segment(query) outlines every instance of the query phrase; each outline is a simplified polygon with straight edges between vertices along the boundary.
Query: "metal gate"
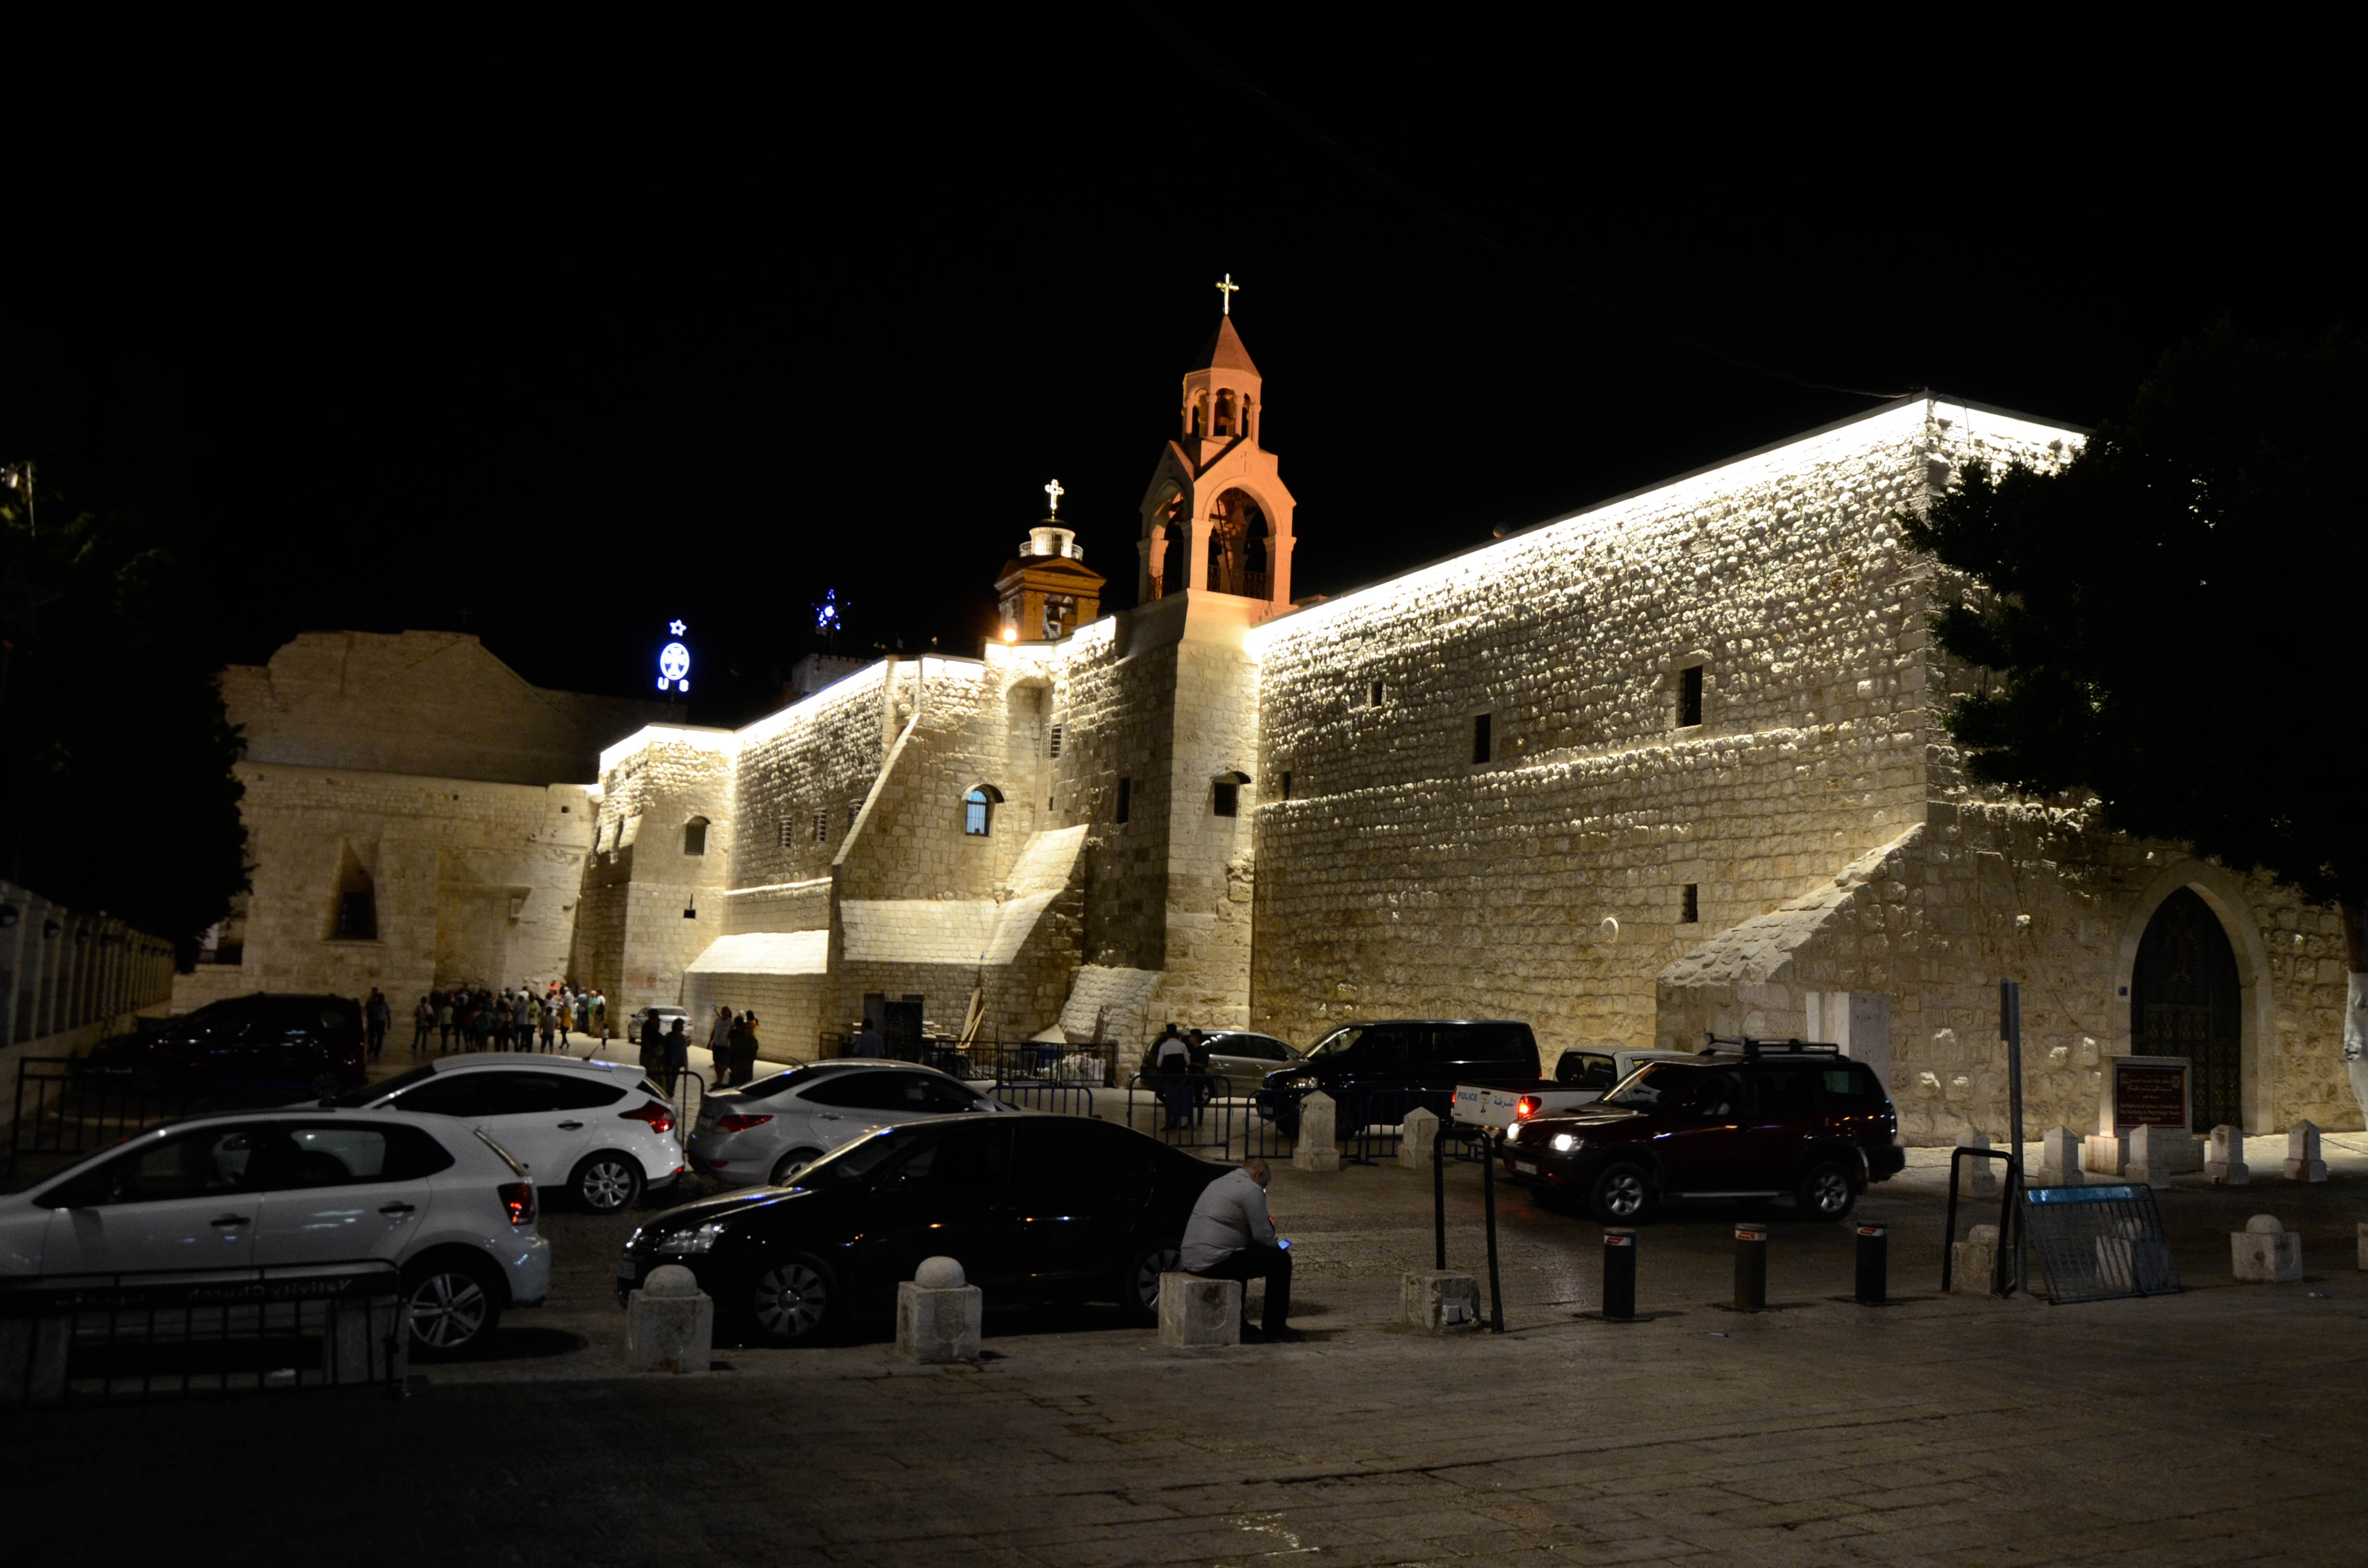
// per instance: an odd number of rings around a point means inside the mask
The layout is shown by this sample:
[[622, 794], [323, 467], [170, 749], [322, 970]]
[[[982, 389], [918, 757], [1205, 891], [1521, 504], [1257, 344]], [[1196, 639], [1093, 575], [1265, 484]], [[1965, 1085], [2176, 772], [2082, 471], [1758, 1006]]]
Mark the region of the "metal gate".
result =
[[2152, 1192], [2140, 1185], [2035, 1188], [2025, 1192], [2024, 1221], [2027, 1236], [2041, 1263], [2051, 1301], [2062, 1303], [2176, 1293], [2182, 1288]]

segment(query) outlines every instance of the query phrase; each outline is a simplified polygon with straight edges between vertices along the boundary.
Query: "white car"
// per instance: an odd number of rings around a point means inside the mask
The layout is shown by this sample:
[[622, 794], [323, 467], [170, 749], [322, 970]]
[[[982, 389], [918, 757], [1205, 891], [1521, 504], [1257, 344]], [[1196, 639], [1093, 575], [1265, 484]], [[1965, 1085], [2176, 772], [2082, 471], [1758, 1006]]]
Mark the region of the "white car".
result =
[[879, 1059], [843, 1059], [801, 1066], [738, 1088], [704, 1095], [690, 1145], [694, 1166], [727, 1185], [789, 1185], [808, 1165], [830, 1151], [879, 1128], [924, 1118], [962, 1112], [996, 1112], [1008, 1108], [938, 1069]]
[[685, 1161], [673, 1108], [637, 1067], [551, 1054], [478, 1053], [441, 1058], [383, 1082], [341, 1092], [327, 1102], [359, 1109], [388, 1108], [450, 1116], [482, 1131], [525, 1165], [547, 1191], [564, 1191], [580, 1206], [595, 1213], [615, 1213], [633, 1205], [646, 1190], [672, 1186], [684, 1172]]
[[217, 1276], [251, 1280], [336, 1264], [384, 1263], [398, 1268], [415, 1350], [452, 1356], [482, 1346], [508, 1306], [539, 1306], [548, 1292], [551, 1269], [547, 1243], [536, 1233], [536, 1186], [518, 1162], [484, 1135], [447, 1118], [320, 1108], [231, 1113], [166, 1124], [85, 1160], [20, 1193], [0, 1198], [0, 1278], [55, 1279], [91, 1276], [156, 1275], [161, 1284]]

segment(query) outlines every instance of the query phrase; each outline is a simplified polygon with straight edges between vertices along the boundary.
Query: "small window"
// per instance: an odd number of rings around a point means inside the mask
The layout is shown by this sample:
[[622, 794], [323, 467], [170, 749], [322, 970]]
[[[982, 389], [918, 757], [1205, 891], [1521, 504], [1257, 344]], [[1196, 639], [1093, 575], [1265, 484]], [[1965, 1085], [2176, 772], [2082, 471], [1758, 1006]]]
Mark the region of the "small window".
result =
[[1376, 680], [1371, 683], [1369, 702], [1372, 707], [1378, 708], [1383, 705], [1385, 698], [1385, 687], [1383, 681]]
[[1692, 727], [1702, 723], [1703, 666], [1696, 665], [1688, 666], [1680, 672], [1678, 727]]
[[825, 810], [817, 810], [813, 814], [813, 836], [814, 844], [821, 845], [827, 843], [829, 823], [829, 812]]
[[373, 940], [376, 937], [374, 893], [369, 887], [341, 892], [335, 937], [341, 940]]
[[1292, 792], [1292, 773], [1287, 769], [1282, 772], [1281, 781], [1281, 798], [1285, 801], [1291, 800]]
[[1132, 778], [1122, 778], [1118, 780], [1115, 811], [1115, 822], [1122, 824], [1129, 822], [1131, 813]]
[[1063, 722], [1054, 722], [1050, 729], [1048, 742], [1048, 756], [1057, 759], [1062, 754], [1064, 726]]
[[1680, 923], [1699, 923], [1699, 909], [1698, 884], [1682, 885], [1681, 897]]
[[1221, 817], [1238, 816], [1240, 787], [1249, 782], [1247, 776], [1238, 771], [1230, 771], [1217, 776], [1212, 782], [1212, 814]]
[[1492, 714], [1475, 715], [1473, 724], [1473, 741], [1472, 760], [1474, 765], [1487, 764], [1492, 758]]
[[1001, 801], [1000, 794], [990, 786], [982, 785], [975, 788], [964, 797], [963, 830], [966, 835], [985, 836], [991, 834], [993, 806]]
[[683, 853], [688, 856], [702, 856], [706, 853], [708, 820], [702, 817], [694, 817], [685, 824], [683, 838]]
[[777, 824], [778, 846], [784, 849], [791, 847], [792, 836], [791, 821], [785, 816]]

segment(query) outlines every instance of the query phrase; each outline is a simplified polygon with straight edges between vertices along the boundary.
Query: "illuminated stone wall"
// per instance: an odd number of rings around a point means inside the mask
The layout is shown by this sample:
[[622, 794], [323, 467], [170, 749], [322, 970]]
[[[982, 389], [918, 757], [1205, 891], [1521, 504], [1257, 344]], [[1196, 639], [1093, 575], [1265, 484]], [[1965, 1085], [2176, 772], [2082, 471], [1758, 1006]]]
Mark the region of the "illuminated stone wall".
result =
[[[734, 835], [735, 773], [732, 732], [676, 726], [645, 731], [603, 755], [594, 854], [586, 870], [571, 965], [579, 977], [607, 994], [613, 1026], [621, 1031], [634, 1008], [680, 1002], [684, 967], [725, 929]], [[695, 817], [708, 820], [704, 854], [687, 853], [685, 827]]]

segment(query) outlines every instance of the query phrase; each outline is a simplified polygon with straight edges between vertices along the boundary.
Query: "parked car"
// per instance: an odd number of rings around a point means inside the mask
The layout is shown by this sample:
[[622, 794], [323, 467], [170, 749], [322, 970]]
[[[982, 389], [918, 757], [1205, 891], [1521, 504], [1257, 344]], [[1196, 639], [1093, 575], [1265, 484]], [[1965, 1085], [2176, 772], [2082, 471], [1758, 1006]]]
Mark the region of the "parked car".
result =
[[361, 1109], [392, 1108], [451, 1117], [482, 1131], [524, 1163], [549, 1192], [563, 1192], [591, 1213], [612, 1213], [630, 1208], [647, 1191], [675, 1185], [687, 1167], [673, 1108], [637, 1067], [552, 1054], [509, 1052], [441, 1057], [395, 1077], [333, 1096], [324, 1103]]
[[706, 1043], [704, 1031], [691, 1030], [688, 1011], [677, 1006], [653, 1006], [635, 1010], [630, 1017], [624, 1040], [630, 1043], [637, 1043], [640, 1040], [645, 1019], [653, 1016], [656, 1017], [660, 1037], [669, 1034], [675, 1020], [683, 1019], [693, 1044], [703, 1047]]
[[[1200, 1087], [1201, 1104], [1220, 1095], [1247, 1097], [1252, 1096], [1277, 1069], [1302, 1060], [1300, 1052], [1287, 1042], [1271, 1036], [1246, 1030], [1219, 1029], [1202, 1031], [1209, 1054], [1205, 1071], [1207, 1082]], [[1145, 1050], [1137, 1071], [1144, 1075], [1156, 1072], [1154, 1055], [1156, 1040]]]
[[1518, 1085], [1533, 1083], [1540, 1077], [1538, 1050], [1530, 1025], [1513, 1020], [1377, 1020], [1338, 1027], [1310, 1048], [1303, 1060], [1269, 1074], [1254, 1097], [1258, 1109], [1288, 1131], [1296, 1131], [1299, 1100], [1320, 1088], [1337, 1107], [1336, 1129], [1343, 1135], [1358, 1131], [1366, 1113], [1382, 1122], [1394, 1122], [1417, 1104], [1446, 1119], [1452, 1112], [1453, 1093], [1458, 1084]]
[[397, 1267], [415, 1351], [455, 1356], [483, 1346], [507, 1307], [540, 1305], [550, 1286], [548, 1245], [537, 1232], [537, 1187], [521, 1164], [484, 1134], [449, 1118], [314, 1108], [219, 1115], [163, 1125], [80, 1162], [25, 1192], [0, 1198], [0, 1277], [17, 1279], [148, 1273], [246, 1279], [339, 1263], [386, 1262]]
[[1502, 1130], [1517, 1120], [1527, 1120], [1595, 1102], [1644, 1062], [1661, 1060], [1692, 1060], [1694, 1052], [1642, 1048], [1572, 1048], [1561, 1052], [1554, 1077], [1520, 1085], [1458, 1085], [1452, 1116], [1460, 1122]]
[[963, 1082], [934, 1068], [874, 1059], [837, 1059], [781, 1072], [740, 1088], [711, 1092], [701, 1099], [689, 1149], [692, 1167], [729, 1186], [789, 1183], [825, 1154], [870, 1131], [912, 1120], [954, 1113], [991, 1112], [1008, 1108]]
[[801, 1172], [796, 1187], [715, 1198], [673, 1210], [645, 1223], [627, 1243], [618, 1267], [620, 1302], [659, 1264], [686, 1266], [716, 1303], [720, 1329], [781, 1344], [812, 1343], [848, 1324], [892, 1312], [896, 1288], [929, 1256], [951, 1256], [991, 1302], [1055, 1299], [1115, 1301], [1134, 1322], [1156, 1321], [1160, 1275], [1177, 1267], [1184, 1228], [1201, 1189], [1225, 1171], [1121, 1126], [1086, 1117], [1024, 1112], [994, 1116], [958, 1115], [901, 1124], [848, 1143]]
[[113, 1078], [146, 1078], [178, 1084], [359, 1085], [366, 1078], [365, 1040], [359, 1003], [348, 997], [257, 993], [216, 1002], [173, 1019], [156, 1032], [114, 1037], [97, 1044], [79, 1066], [82, 1073]]
[[1506, 1131], [1500, 1155], [1512, 1180], [1584, 1199], [1596, 1217], [1609, 1223], [1634, 1223], [1668, 1199], [1794, 1197], [1804, 1216], [1827, 1222], [1845, 1218], [1868, 1183], [1886, 1179], [1904, 1167], [1894, 1108], [1875, 1074], [1830, 1047], [1759, 1048], [1748, 1042], [1742, 1050], [1646, 1063], [1597, 1104], [1515, 1124]]

